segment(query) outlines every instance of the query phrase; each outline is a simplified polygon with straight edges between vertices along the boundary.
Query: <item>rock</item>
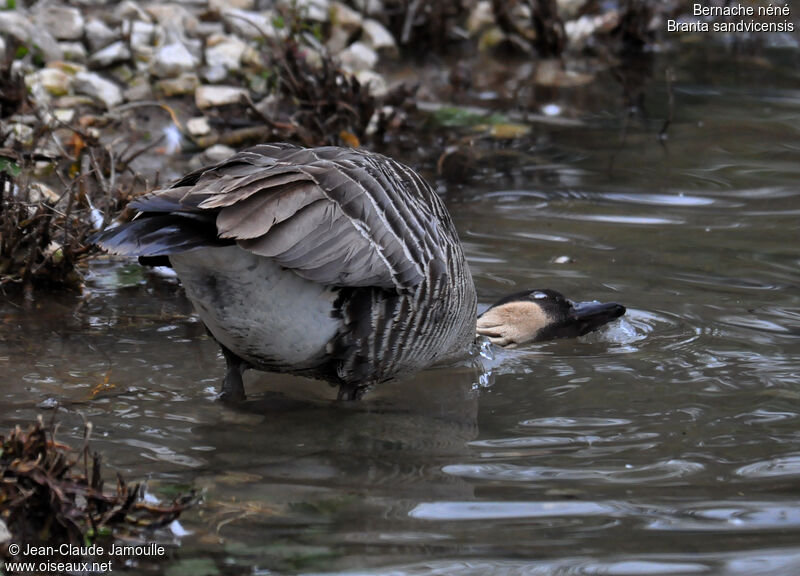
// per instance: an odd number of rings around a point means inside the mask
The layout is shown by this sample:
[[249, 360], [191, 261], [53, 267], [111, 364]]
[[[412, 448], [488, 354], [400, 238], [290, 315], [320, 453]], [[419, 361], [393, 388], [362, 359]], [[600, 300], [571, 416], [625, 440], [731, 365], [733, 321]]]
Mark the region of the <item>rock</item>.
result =
[[353, 0], [353, 7], [363, 14], [372, 15], [377, 15], [385, 13], [385, 8], [381, 0]]
[[595, 16], [585, 15], [575, 20], [572, 20], [565, 23], [565, 32], [570, 49], [577, 51], [583, 49], [591, 38], [600, 33], [608, 33], [619, 25], [619, 17], [617, 11], [612, 11], [604, 14]]
[[162, 4], [154, 3], [148, 5], [146, 9], [149, 15], [156, 20], [158, 24], [167, 29], [171, 29], [178, 34], [181, 40], [185, 39], [185, 34], [195, 35], [199, 22], [198, 18], [183, 6], [172, 3], [166, 3]]
[[139, 80], [129, 84], [123, 93], [124, 99], [129, 102], [151, 100], [154, 98], [152, 88], [148, 77], [146, 78], [139, 78]]
[[363, 43], [377, 52], [381, 52], [398, 53], [397, 45], [395, 40], [391, 33], [379, 22], [373, 19], [368, 19], [363, 22], [362, 29], [362, 35], [361, 39]]
[[0, 38], [0, 61], [5, 62], [6, 60], [6, 45], [5, 41], [1, 35]]
[[107, 46], [120, 38], [119, 33], [113, 30], [101, 20], [96, 18], [91, 18], [86, 22], [85, 30], [86, 40], [91, 50], [95, 52]]
[[61, 196], [46, 185], [40, 182], [32, 182], [28, 190], [29, 196], [28, 200], [32, 203], [46, 202], [47, 203], [54, 204], [58, 202]]
[[361, 14], [342, 2], [338, 1], [333, 1], [330, 5], [330, 17], [332, 27], [340, 29], [351, 35], [361, 29], [364, 19]]
[[210, 11], [221, 12], [227, 9], [236, 9], [250, 11], [254, 9], [256, 5], [255, 0], [208, 0], [208, 7]]
[[85, 21], [79, 9], [65, 6], [41, 3], [37, 7], [35, 18], [38, 26], [42, 27], [50, 33], [55, 39], [62, 40], [77, 40], [83, 37]]
[[337, 54], [346, 48], [353, 36], [360, 31], [363, 23], [363, 16], [342, 2], [335, 1], [331, 3], [331, 21], [330, 34], [326, 42], [326, 44], [331, 53]]
[[236, 9], [227, 9], [222, 14], [223, 20], [232, 33], [250, 39], [256, 39], [264, 37], [271, 39], [283, 39], [286, 35], [286, 31], [282, 29], [276, 29], [273, 24], [273, 19], [276, 17], [274, 11], [270, 10], [260, 12], [248, 11]]
[[158, 44], [162, 44], [163, 36], [163, 32], [152, 24], [148, 22], [136, 21], [126, 21], [122, 29], [130, 35], [130, 42], [134, 51], [147, 52], [154, 46]]
[[223, 23], [219, 21], [208, 22], [198, 21], [196, 33], [198, 37], [205, 38], [217, 34], [221, 35], [225, 33], [225, 28]]
[[60, 42], [58, 45], [62, 52], [64, 58], [70, 61], [82, 63], [86, 61], [87, 57], [87, 50], [81, 42]]
[[76, 113], [76, 109], [66, 109], [61, 108], [53, 110], [53, 114], [54, 118], [59, 122], [65, 124], [69, 124], [74, 120]]
[[121, 21], [129, 20], [134, 21], [151, 22], [151, 18], [144, 9], [140, 7], [138, 3], [131, 0], [125, 0], [119, 4], [113, 13], [116, 18]]
[[388, 91], [388, 86], [386, 80], [379, 74], [372, 70], [359, 70], [355, 75], [356, 78], [362, 86], [367, 87], [370, 94], [377, 98], [381, 98], [387, 95]]
[[35, 44], [46, 62], [54, 61], [63, 59], [63, 54], [54, 37], [42, 26], [36, 26], [25, 17], [22, 12], [14, 11], [0, 11], [0, 30], [15, 39], [19, 42], [28, 46]]
[[314, 69], [320, 69], [323, 64], [323, 57], [321, 52], [313, 48], [309, 47], [304, 47], [301, 52], [301, 56], [310, 67]]
[[153, 60], [150, 66], [150, 70], [153, 75], [162, 78], [176, 77], [182, 73], [194, 70], [198, 66], [198, 61], [184, 45], [178, 42], [162, 46], [156, 50]]
[[10, 122], [5, 124], [3, 134], [8, 136], [2, 145], [13, 148], [15, 144], [20, 145], [31, 145], [33, 142], [33, 133], [34, 131], [32, 127], [19, 122]]
[[234, 36], [222, 36], [216, 35], [208, 38], [206, 44], [205, 56], [208, 66], [213, 67], [217, 66], [222, 67], [227, 70], [238, 70], [241, 66], [241, 59], [244, 52], [248, 47], [246, 43]]
[[376, 52], [365, 44], [357, 41], [352, 44], [346, 49], [339, 54], [339, 59], [343, 67], [351, 71], [371, 69], [375, 66], [378, 60], [378, 56]]
[[329, 0], [278, 0], [276, 5], [285, 10], [296, 10], [302, 20], [316, 22], [328, 22], [330, 11], [330, 4]]
[[469, 34], [474, 36], [487, 29], [495, 25], [495, 20], [491, 1], [487, 0], [480, 0], [473, 8], [467, 20], [466, 27]]
[[257, 103], [255, 104], [255, 108], [264, 116], [268, 118], [272, 118], [276, 116], [281, 102], [281, 98], [274, 94], [269, 94]]
[[77, 93], [84, 94], [101, 103], [107, 108], [111, 108], [123, 102], [123, 97], [120, 89], [117, 85], [95, 73], [89, 72], [79, 72], [75, 77], [73, 81], [73, 88]]
[[203, 116], [201, 117], [193, 117], [186, 122], [186, 130], [192, 137], [204, 136], [210, 133], [211, 129], [208, 118]]
[[124, 42], [119, 41], [111, 44], [93, 54], [89, 59], [89, 64], [94, 67], [104, 68], [121, 62], [125, 62], [130, 60], [132, 56], [130, 51]]
[[192, 73], [185, 73], [175, 78], [171, 78], [159, 80], [155, 85], [155, 89], [162, 95], [166, 97], [171, 97], [194, 93], [199, 85], [199, 80], [196, 74]]
[[242, 65], [257, 68], [262, 68], [266, 66], [265, 58], [263, 54], [252, 46], [248, 45], [241, 57]]
[[339, 27], [333, 26], [325, 43], [328, 49], [330, 54], [338, 54], [348, 46], [352, 35], [346, 32]]
[[5, 522], [0, 518], [0, 545], [4, 545], [11, 542], [13, 536], [12, 535]]
[[231, 147], [219, 144], [216, 144], [205, 150], [202, 155], [203, 155], [208, 163], [217, 163], [223, 161], [237, 152]]
[[209, 86], [205, 85], [197, 88], [195, 95], [195, 101], [198, 108], [202, 110], [208, 108], [240, 103], [243, 97], [247, 97], [248, 93], [246, 89], [232, 86]]
[[228, 70], [223, 66], [216, 66], [204, 67], [201, 71], [201, 75], [206, 82], [212, 84], [218, 84], [224, 82], [228, 76]]
[[60, 69], [54, 68], [45, 68], [26, 76], [25, 81], [33, 94], [38, 100], [47, 100], [51, 96], [62, 96], [68, 94], [70, 90], [71, 82], [70, 76]]

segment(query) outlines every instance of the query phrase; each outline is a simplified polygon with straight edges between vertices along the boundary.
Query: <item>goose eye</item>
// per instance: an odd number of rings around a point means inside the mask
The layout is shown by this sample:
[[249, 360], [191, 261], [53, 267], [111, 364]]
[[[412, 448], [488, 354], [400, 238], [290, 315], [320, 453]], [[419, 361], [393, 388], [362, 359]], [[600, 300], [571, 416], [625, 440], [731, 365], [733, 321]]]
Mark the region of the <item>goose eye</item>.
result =
[[539, 291], [535, 291], [531, 293], [531, 297], [538, 300], [545, 299], [548, 297], [546, 293]]

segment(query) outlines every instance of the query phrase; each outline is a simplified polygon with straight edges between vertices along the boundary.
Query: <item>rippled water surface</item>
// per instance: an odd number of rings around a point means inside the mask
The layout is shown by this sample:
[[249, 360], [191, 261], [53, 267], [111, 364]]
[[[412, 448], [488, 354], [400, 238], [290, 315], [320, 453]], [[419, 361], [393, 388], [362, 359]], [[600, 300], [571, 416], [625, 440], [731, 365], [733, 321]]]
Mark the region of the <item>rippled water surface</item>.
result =
[[[334, 403], [335, 392], [322, 383], [264, 374], [247, 374], [248, 401], [235, 409], [213, 400], [224, 366], [176, 282], [122, 263], [94, 262], [84, 295], [39, 296], [30, 306], [12, 298], [0, 307], [1, 428], [28, 421], [60, 404], [61, 440], [80, 440], [83, 415], [93, 423], [93, 442], [110, 467], [133, 479], [149, 479], [149, 491], [164, 498], [178, 490], [202, 489], [205, 501], [157, 539], [171, 543], [169, 561], [134, 569], [175, 574], [324, 573], [413, 575], [646, 574], [800, 574], [800, 102], [796, 54], [777, 51], [733, 64], [732, 57], [695, 50], [668, 58], [676, 70], [674, 114], [665, 143], [656, 138], [667, 113], [667, 94], [660, 62], [645, 89], [644, 114], [627, 115], [619, 100], [620, 87], [609, 80], [605, 99], [589, 105], [578, 127], [540, 128], [529, 146], [482, 152], [486, 175], [461, 186], [438, 181], [464, 242], [483, 306], [507, 293], [529, 288], [556, 288], [574, 299], [616, 300], [627, 305], [629, 314], [603, 331], [580, 339], [487, 353], [482, 367], [428, 371], [411, 381], [384, 385], [353, 406]], [[435, 178], [431, 159], [405, 158]], [[556, 97], [568, 102], [581, 96], [568, 91]]]

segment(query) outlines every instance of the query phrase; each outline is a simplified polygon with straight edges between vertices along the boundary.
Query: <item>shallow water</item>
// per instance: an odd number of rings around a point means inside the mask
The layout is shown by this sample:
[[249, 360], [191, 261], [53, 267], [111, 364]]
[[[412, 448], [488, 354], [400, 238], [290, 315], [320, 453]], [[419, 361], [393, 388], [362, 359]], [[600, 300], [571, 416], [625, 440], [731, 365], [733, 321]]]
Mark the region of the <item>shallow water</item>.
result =
[[[91, 266], [85, 295], [40, 295], [31, 306], [11, 298], [0, 307], [1, 429], [59, 409], [60, 439], [80, 442], [84, 416], [93, 423], [93, 441], [109, 465], [131, 479], [149, 479], [149, 491], [160, 497], [191, 488], [203, 490], [205, 502], [156, 539], [170, 543], [169, 558], [155, 563], [130, 558], [135, 570], [173, 574], [326, 573], [413, 575], [646, 574], [797, 574], [800, 567], [800, 109], [795, 52], [775, 51], [733, 65], [732, 55], [695, 49], [659, 59], [644, 95], [648, 116], [625, 116], [610, 80], [594, 105], [566, 90], [561, 105], [580, 100], [582, 127], [536, 128], [536, 136], [525, 143], [483, 153], [484, 176], [461, 186], [438, 182], [463, 239], [483, 306], [506, 293], [550, 286], [575, 299], [617, 300], [628, 306], [628, 315], [603, 331], [580, 339], [486, 353], [481, 368], [433, 369], [407, 382], [384, 385], [355, 405], [336, 404], [334, 390], [323, 384], [281, 376], [248, 374], [248, 401], [235, 409], [213, 401], [224, 365], [174, 280], [143, 271], [136, 266], [98, 261]], [[674, 117], [665, 142], [657, 140], [668, 102], [661, 66], [669, 60], [676, 70]], [[403, 159], [430, 171], [431, 159]]]

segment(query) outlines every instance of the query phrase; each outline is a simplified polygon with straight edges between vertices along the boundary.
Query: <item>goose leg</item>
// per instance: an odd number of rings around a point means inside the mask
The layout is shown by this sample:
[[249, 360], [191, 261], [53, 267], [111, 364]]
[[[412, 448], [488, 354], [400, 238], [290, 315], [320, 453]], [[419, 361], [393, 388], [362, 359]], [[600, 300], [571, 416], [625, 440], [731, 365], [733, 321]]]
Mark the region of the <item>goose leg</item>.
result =
[[226, 362], [226, 373], [222, 385], [220, 399], [224, 401], [242, 401], [246, 398], [243, 384], [242, 375], [245, 370], [251, 367], [249, 364], [224, 346], [219, 344]]
[[337, 397], [337, 401], [353, 401], [360, 400], [369, 387], [367, 386], [361, 386], [351, 383], [342, 382], [339, 387]]

